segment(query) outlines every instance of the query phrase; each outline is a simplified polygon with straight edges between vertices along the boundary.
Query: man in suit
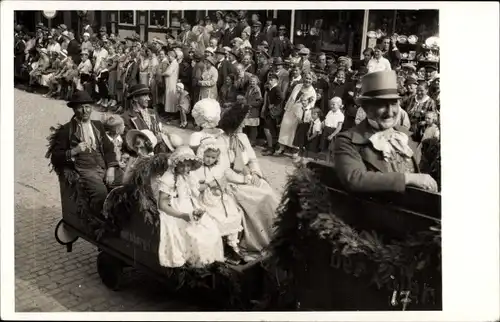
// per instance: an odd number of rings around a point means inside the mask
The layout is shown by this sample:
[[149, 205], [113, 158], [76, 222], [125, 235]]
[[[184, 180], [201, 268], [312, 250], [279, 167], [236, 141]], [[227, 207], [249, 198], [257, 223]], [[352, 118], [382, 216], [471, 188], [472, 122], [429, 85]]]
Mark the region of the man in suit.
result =
[[271, 44], [273, 39], [275, 38], [278, 33], [276, 26], [273, 22], [273, 18], [269, 17], [266, 20], [266, 25], [264, 28], [263, 32], [265, 36], [266, 40], [268, 44]]
[[265, 93], [264, 92], [264, 87], [267, 82], [268, 73], [269, 73], [271, 67], [269, 63], [269, 59], [272, 58], [265, 52], [259, 51], [257, 54], [257, 67], [256, 74], [259, 79], [261, 86], [261, 92]]
[[66, 37], [70, 40], [67, 48], [68, 56], [71, 56], [73, 61], [78, 65], [81, 61], [80, 53], [81, 53], [80, 47], [80, 43], [76, 40], [74, 35], [74, 31], [70, 30], [68, 32]]
[[264, 95], [264, 103], [261, 112], [261, 117], [264, 121], [264, 131], [267, 142], [267, 149], [261, 154], [266, 155], [272, 155], [275, 151], [275, 147], [276, 139], [278, 135], [278, 131], [283, 113], [283, 94], [278, 84], [278, 76], [274, 73], [270, 73], [266, 91]]
[[[125, 75], [124, 90], [125, 96], [128, 96], [129, 90], [131, 87], [139, 83], [139, 68], [138, 57], [139, 53], [137, 52], [132, 51], [130, 54], [132, 58], [128, 63], [126, 67], [125, 68]], [[127, 109], [128, 107], [126, 104], [125, 108]]]
[[260, 21], [257, 21], [253, 23], [252, 28], [252, 33], [250, 37], [250, 42], [254, 50], [257, 50], [259, 45], [265, 40], [267, 39], [265, 34], [261, 32], [261, 29], [262, 25]]
[[224, 83], [226, 78], [231, 74], [231, 70], [232, 66], [230, 62], [226, 59], [226, 53], [222, 48], [218, 48], [215, 52], [216, 62], [216, 67], [218, 72], [219, 78], [218, 76], [217, 87], [219, 91], [220, 89]]
[[73, 109], [74, 114], [70, 121], [55, 131], [52, 137], [48, 155], [57, 174], [64, 174], [68, 171], [75, 171], [79, 176], [78, 184], [82, 187], [90, 200], [90, 210], [93, 216], [100, 216], [105, 199], [108, 193], [108, 188], [115, 184], [115, 170], [118, 166], [113, 144], [106, 134], [103, 124], [99, 121], [91, 120], [92, 107], [93, 101], [88, 93], [84, 91], [79, 91], [74, 93], [67, 106]]
[[286, 27], [282, 25], [282, 26], [279, 27], [279, 35], [276, 37], [274, 37], [271, 43], [269, 52], [272, 57], [288, 57], [290, 54], [292, 50], [292, 44], [290, 40], [290, 39], [285, 36], [286, 31]]
[[[366, 119], [356, 126], [338, 134], [335, 140], [334, 156], [335, 168], [339, 179], [346, 189], [355, 192], [405, 192], [407, 185], [430, 191], [438, 191], [437, 182], [429, 175], [420, 173], [414, 155], [415, 144], [411, 139], [408, 130], [399, 125], [401, 109], [398, 102], [400, 98], [397, 88], [397, 77], [395, 71], [381, 71], [367, 74], [362, 78], [362, 93], [358, 100], [366, 114]], [[386, 149], [375, 149], [380, 146], [386, 147]], [[390, 144], [396, 140], [399, 144]], [[389, 137], [386, 133], [391, 133]]]
[[238, 28], [236, 28], [237, 24], [237, 19], [233, 17], [229, 17], [229, 27], [225, 32], [222, 39], [222, 46], [226, 46], [231, 47], [232, 40], [235, 38], [240, 36], [240, 33], [238, 33]]
[[287, 92], [290, 80], [290, 76], [288, 71], [283, 67], [283, 60], [281, 57], [278, 57], [274, 58], [273, 63], [274, 72], [278, 77], [278, 85], [280, 88], [284, 96]]
[[[151, 93], [149, 87], [143, 84], [137, 84], [130, 87], [127, 99], [130, 101], [128, 110], [127, 108], [122, 115], [125, 128], [124, 137], [128, 131], [132, 129], [141, 130], [149, 130], [153, 132], [157, 138], [158, 142], [158, 147], [155, 147], [155, 151], [168, 152], [174, 151], [168, 140], [168, 136], [162, 135], [162, 124], [156, 111], [149, 108], [150, 95]], [[130, 152], [130, 147], [125, 147], [126, 152]]]

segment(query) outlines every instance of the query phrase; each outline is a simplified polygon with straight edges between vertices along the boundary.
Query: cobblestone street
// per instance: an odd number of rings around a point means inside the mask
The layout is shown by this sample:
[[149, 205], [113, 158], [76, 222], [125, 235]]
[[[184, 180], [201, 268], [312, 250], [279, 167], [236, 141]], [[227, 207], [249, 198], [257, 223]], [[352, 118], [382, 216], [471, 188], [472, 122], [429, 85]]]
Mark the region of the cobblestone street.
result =
[[[128, 279], [126, 287], [121, 292], [114, 292], [107, 289], [101, 282], [96, 269], [97, 248], [80, 239], [73, 245], [73, 252], [67, 253], [66, 248], [58, 244], [54, 237], [54, 229], [61, 217], [59, 185], [55, 174], [51, 173], [45, 155], [50, 126], [69, 121], [72, 111], [61, 101], [44, 98], [40, 95], [14, 89], [15, 105], [15, 279], [15, 307], [17, 312], [48, 311], [171, 311], [196, 310], [194, 304], [174, 301], [159, 290], [155, 281], [136, 272]], [[287, 176], [294, 169], [289, 158], [262, 157], [258, 149], [262, 169], [274, 188], [281, 192]], [[187, 139], [190, 131], [169, 127], [173, 130]], [[100, 118], [99, 113], [95, 113], [94, 118]]]

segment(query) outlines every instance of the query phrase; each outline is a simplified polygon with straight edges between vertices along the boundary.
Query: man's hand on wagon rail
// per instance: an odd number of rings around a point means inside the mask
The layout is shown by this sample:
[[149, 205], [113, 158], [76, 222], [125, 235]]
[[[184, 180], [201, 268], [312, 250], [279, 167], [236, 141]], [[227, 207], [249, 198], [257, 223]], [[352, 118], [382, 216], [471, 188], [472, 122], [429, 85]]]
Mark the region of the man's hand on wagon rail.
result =
[[429, 174], [413, 173], [405, 173], [405, 181], [406, 185], [415, 187], [434, 192], [438, 192], [438, 186], [436, 182]]

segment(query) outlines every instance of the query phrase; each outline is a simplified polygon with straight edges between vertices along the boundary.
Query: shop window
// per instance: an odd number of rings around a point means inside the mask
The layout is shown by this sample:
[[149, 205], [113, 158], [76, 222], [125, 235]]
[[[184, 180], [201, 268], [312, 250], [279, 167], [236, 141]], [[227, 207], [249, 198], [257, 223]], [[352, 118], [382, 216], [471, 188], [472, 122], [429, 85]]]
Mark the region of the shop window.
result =
[[149, 26], [152, 27], [162, 27], [167, 25], [167, 19], [168, 11], [149, 11]]
[[132, 10], [128, 11], [119, 11], [119, 25], [126, 25], [135, 26], [136, 24], [136, 12]]

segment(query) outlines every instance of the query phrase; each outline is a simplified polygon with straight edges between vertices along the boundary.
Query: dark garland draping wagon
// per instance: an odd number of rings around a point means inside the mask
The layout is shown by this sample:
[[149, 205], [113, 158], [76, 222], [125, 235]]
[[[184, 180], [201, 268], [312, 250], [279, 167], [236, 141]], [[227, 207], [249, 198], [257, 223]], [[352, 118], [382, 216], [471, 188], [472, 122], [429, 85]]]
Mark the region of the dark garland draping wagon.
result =
[[314, 162], [300, 167], [288, 182], [279, 213], [276, 236], [272, 243], [275, 265], [286, 272], [286, 277], [281, 283], [280, 295], [293, 302], [296, 310], [442, 310], [441, 255], [441, 198], [439, 194], [409, 188], [404, 194], [356, 194], [346, 192], [338, 180], [333, 166]]

